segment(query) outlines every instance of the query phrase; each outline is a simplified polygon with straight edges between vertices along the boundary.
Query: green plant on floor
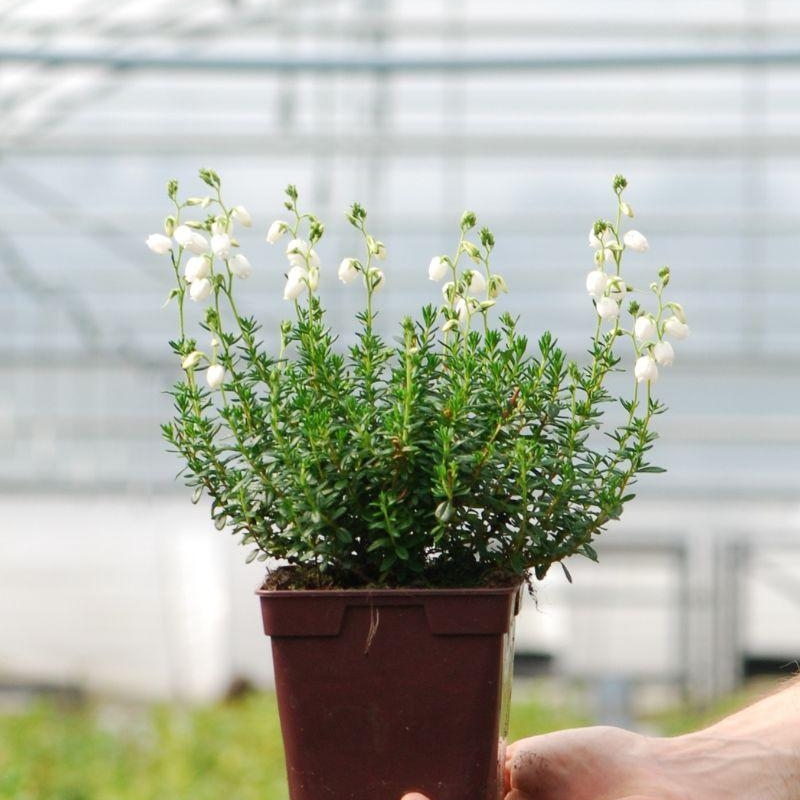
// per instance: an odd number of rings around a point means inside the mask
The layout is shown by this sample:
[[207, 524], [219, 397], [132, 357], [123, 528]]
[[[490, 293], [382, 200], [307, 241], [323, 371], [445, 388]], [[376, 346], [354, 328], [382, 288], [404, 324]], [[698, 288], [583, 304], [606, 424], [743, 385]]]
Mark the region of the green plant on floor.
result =
[[[204, 196], [179, 200], [177, 181], [167, 184], [174, 210], [165, 220], [165, 233], [150, 235], [147, 246], [170, 259], [176, 283], [168, 299], [177, 302], [180, 335], [171, 344], [184, 376], [173, 388], [175, 415], [162, 434], [185, 463], [184, 475], [196, 501], [207, 492], [218, 528], [227, 527], [251, 548], [249, 559], [287, 559], [305, 585], [474, 585], [532, 574], [541, 579], [552, 564], [576, 552], [596, 559], [591, 543], [609, 521], [619, 517], [638, 474], [661, 471], [646, 460], [655, 437], [651, 420], [665, 409], [651, 393], [660, 368], [671, 365], [675, 354], [670, 341], [689, 334], [682, 307], [664, 298], [671, 272], [664, 266], [646, 291], [635, 290], [622, 270], [624, 256], [648, 250], [647, 238], [621, 224], [634, 213], [624, 197], [626, 179], [614, 177], [615, 220], [597, 220], [588, 235], [595, 262], [585, 281], [596, 316], [586, 364], [569, 360], [548, 331], [532, 347], [509, 313], [497, 313], [508, 285], [493, 263], [494, 235], [469, 211], [462, 215], [454, 251], [431, 259], [427, 276], [441, 285], [441, 300], [402, 320], [395, 342], [386, 342], [375, 329], [382, 289], [392, 281], [385, 246], [368, 228], [366, 209], [355, 202], [345, 216], [363, 239], [363, 253], [342, 260], [337, 273], [347, 292], [361, 291], [364, 308], [357, 314], [354, 344], [343, 349], [327, 323], [319, 287], [324, 224], [302, 209], [295, 186], [286, 188], [286, 218], [269, 226], [267, 242], [287, 241], [284, 295], [293, 313], [280, 324], [280, 347], [271, 353], [262, 342], [260, 323], [237, 306], [238, 285], [253, 272], [235, 237], [237, 225], [252, 225], [247, 209], [226, 203], [217, 173], [204, 168], [199, 175], [210, 191]], [[633, 367], [632, 393], [616, 400], [606, 386], [610, 374], [623, 370], [629, 358]], [[205, 305], [200, 341], [187, 331], [184, 311], [187, 299]], [[604, 417], [607, 409], [620, 403], [623, 419], [610, 423]], [[617, 354], [620, 339], [632, 345], [632, 357]]]

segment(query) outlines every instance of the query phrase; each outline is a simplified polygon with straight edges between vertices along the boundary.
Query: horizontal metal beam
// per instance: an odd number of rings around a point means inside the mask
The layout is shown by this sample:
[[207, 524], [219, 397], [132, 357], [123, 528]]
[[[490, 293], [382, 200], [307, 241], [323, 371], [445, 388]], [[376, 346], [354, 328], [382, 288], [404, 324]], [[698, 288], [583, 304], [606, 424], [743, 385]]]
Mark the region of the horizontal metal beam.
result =
[[523, 53], [519, 54], [475, 57], [444, 57], [435, 56], [413, 57], [375, 55], [360, 57], [321, 56], [317, 57], [291, 57], [277, 56], [233, 58], [212, 56], [129, 54], [108, 52], [74, 51], [53, 49], [1, 48], [0, 63], [42, 64], [49, 66], [99, 67], [127, 71], [190, 71], [284, 73], [460, 73], [568, 71], [625, 70], [648, 68], [686, 69], [761, 66], [797, 66], [800, 62], [800, 48], [766, 50], [740, 49], [712, 52], [705, 50], [679, 52], [603, 53], [574, 56], [543, 56]]
[[[456, 38], [460, 41], [474, 39], [546, 39], [602, 39], [606, 41], [650, 39], [663, 42], [665, 37], [688, 37], [699, 40], [754, 36], [797, 36], [800, 30], [797, 19], [770, 14], [760, 18], [756, 27], [746, 15], [720, 15], [708, 20], [694, 19], [675, 10], [669, 18], [659, 19], [608, 15], [605, 9], [602, 16], [577, 16], [565, 18], [541, 19], [528, 17], [472, 18], [454, 20], [450, 15], [427, 18], [372, 12], [366, 17], [315, 16], [313, 30], [314, 40], [354, 41], [379, 38], [383, 41]], [[277, 37], [288, 39], [305, 36], [301, 21], [278, 14], [259, 13], [237, 13], [230, 26], [199, 20], [177, 30], [169, 28], [169, 39], [179, 41], [207, 39], [216, 43], [230, 39]], [[125, 41], [154, 39], [153, 26], [137, 21], [108, 22], [100, 31], [91, 30], [94, 39], [101, 35]], [[47, 23], [17, 24], [9, 31], [18, 39], [24, 37], [37, 39], [62, 35], [64, 27], [62, 20]], [[163, 19], [158, 18], [158, 25], [166, 31]]]
[[800, 158], [800, 137], [793, 135], [705, 135], [690, 139], [680, 133], [674, 136], [640, 134], [612, 135], [482, 135], [457, 132], [438, 135], [410, 135], [386, 134], [334, 136], [321, 132], [306, 136], [268, 130], [258, 133], [235, 134], [173, 131], [170, 136], [144, 134], [140, 136], [122, 135], [110, 130], [106, 135], [90, 134], [83, 136], [54, 135], [38, 139], [34, 137], [6, 140], [0, 134], [0, 155], [26, 155], [66, 157], [193, 155], [207, 156], [209, 152], [224, 158], [257, 158], [327, 156], [360, 158], [370, 154], [384, 158], [421, 157], [446, 163], [451, 156], [468, 156], [496, 161], [512, 159], [548, 160], [558, 156], [596, 160], [604, 156], [664, 160], [677, 157], [713, 160], [736, 158]]

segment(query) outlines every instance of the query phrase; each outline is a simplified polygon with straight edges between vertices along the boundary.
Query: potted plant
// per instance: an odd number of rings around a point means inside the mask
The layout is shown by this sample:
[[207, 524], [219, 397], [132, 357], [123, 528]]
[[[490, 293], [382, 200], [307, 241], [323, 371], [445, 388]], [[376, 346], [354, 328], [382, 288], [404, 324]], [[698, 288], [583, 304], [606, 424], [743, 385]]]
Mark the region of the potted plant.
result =
[[[664, 409], [650, 393], [660, 367], [671, 365], [675, 353], [667, 338], [681, 339], [689, 332], [681, 306], [666, 300], [667, 266], [641, 295], [622, 272], [623, 255], [648, 248], [645, 236], [621, 226], [634, 213], [623, 197], [626, 180], [614, 178], [615, 221], [598, 220], [589, 233], [595, 263], [585, 282], [594, 306], [594, 331], [585, 365], [568, 359], [547, 331], [532, 348], [509, 313], [494, 317], [507, 283], [493, 265], [494, 235], [465, 211], [453, 253], [432, 258], [427, 276], [441, 287], [441, 300], [402, 320], [396, 341], [387, 343], [374, 329], [381, 291], [392, 271], [381, 268], [387, 249], [368, 229], [366, 210], [355, 202], [345, 216], [363, 239], [363, 253], [342, 259], [337, 272], [346, 290], [364, 297], [352, 343], [345, 348], [328, 326], [318, 289], [324, 224], [301, 208], [295, 186], [286, 188], [285, 217], [269, 226], [267, 242], [286, 244], [287, 266], [283, 294], [291, 309], [274, 348], [263, 344], [260, 324], [237, 305], [238, 284], [252, 274], [249, 259], [239, 251], [235, 227], [252, 225], [246, 208], [227, 204], [216, 172], [200, 171], [207, 195], [180, 200], [176, 181], [167, 184], [174, 210], [165, 220], [165, 233], [148, 237], [149, 249], [170, 258], [176, 284], [168, 297], [178, 305], [179, 337], [170, 343], [184, 373], [173, 389], [175, 419], [163, 426], [164, 437], [181, 457], [194, 502], [207, 493], [217, 528], [227, 528], [251, 548], [248, 560], [281, 560], [258, 592], [266, 634], [270, 634], [292, 800], [397, 798], [412, 788], [438, 800], [495, 800], [501, 790], [502, 741], [506, 730], [514, 619], [521, 585], [543, 577], [551, 565], [576, 552], [596, 560], [593, 540], [633, 496], [629, 487], [640, 473], [660, 471], [646, 460], [654, 438], [650, 421]], [[625, 367], [615, 348], [620, 339], [632, 344], [632, 395], [614, 401], [606, 380]], [[202, 307], [201, 340], [189, 334], [185, 314], [187, 301]], [[620, 419], [608, 422], [603, 412], [621, 406]]]

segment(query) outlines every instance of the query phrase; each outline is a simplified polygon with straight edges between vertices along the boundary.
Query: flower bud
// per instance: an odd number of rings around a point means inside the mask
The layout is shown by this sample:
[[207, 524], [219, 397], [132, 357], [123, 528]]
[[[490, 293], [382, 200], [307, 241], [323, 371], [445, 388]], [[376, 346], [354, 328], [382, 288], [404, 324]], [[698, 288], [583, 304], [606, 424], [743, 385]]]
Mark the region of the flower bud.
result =
[[379, 241], [374, 241], [374, 247], [372, 251], [376, 258], [383, 260], [387, 257], [387, 252], [384, 244]]
[[501, 292], [508, 293], [508, 288], [506, 283], [502, 276], [498, 274], [494, 274], [490, 276], [488, 284], [487, 296], [491, 299], [497, 298]]
[[171, 301], [180, 295], [181, 291], [177, 287], [170, 290], [168, 294], [167, 298], [161, 307], [163, 309], [167, 307]]
[[212, 251], [217, 257], [225, 259], [229, 254], [231, 246], [231, 241], [227, 233], [215, 233], [211, 239], [211, 247]]
[[442, 327], [442, 333], [446, 333], [458, 327], [458, 319], [449, 319]]
[[602, 248], [614, 235], [607, 228], [607, 223], [599, 220], [589, 231], [588, 241], [591, 248], [597, 250]]
[[464, 241], [461, 246], [463, 251], [476, 263], [480, 263], [481, 259], [481, 255], [479, 249], [473, 243], [468, 241]]
[[220, 364], [214, 364], [209, 366], [206, 372], [206, 380], [210, 389], [215, 390], [221, 387], [224, 380], [225, 374], [225, 368]]
[[658, 378], [658, 369], [655, 360], [649, 355], [643, 355], [635, 362], [634, 374], [637, 382], [655, 382]]
[[649, 315], [642, 315], [637, 318], [634, 327], [634, 335], [640, 341], [653, 339], [656, 334], [656, 327], [653, 318]]
[[164, 229], [167, 236], [172, 236], [177, 224], [177, 220], [175, 216], [170, 215], [165, 218], [164, 225]]
[[466, 299], [460, 296], [455, 303], [454, 309], [458, 317], [458, 321], [463, 324], [469, 318], [469, 307]]
[[231, 228], [229, 221], [224, 215], [220, 215], [211, 223], [211, 231], [213, 235], [218, 235], [227, 234], [230, 232]]
[[437, 256], [430, 260], [428, 271], [429, 279], [436, 282], [443, 280], [449, 269], [449, 264], [445, 257]]
[[596, 309], [599, 316], [604, 320], [616, 319], [619, 315], [619, 306], [617, 302], [610, 297], [602, 297], [596, 301]]
[[244, 227], [249, 228], [252, 226], [252, 217], [245, 207], [241, 205], [237, 205], [232, 209], [231, 214], [232, 218], [240, 222]]
[[686, 318], [684, 310], [681, 304], [675, 302], [671, 302], [666, 304], [673, 312], [680, 322], [686, 324]]
[[475, 213], [471, 211], [465, 211], [462, 216], [460, 224], [461, 230], [465, 232], [466, 231], [472, 228], [474, 228], [477, 223], [477, 219]]
[[359, 262], [353, 258], [344, 258], [340, 264], [338, 271], [338, 276], [340, 281], [345, 284], [349, 284], [357, 277], [359, 270]]
[[634, 218], [634, 213], [632, 207], [628, 203], [623, 201], [620, 204], [621, 213], [630, 218]]
[[623, 240], [626, 247], [627, 248], [636, 252], [643, 253], [649, 249], [649, 245], [648, 241], [643, 234], [635, 230], [630, 230], [625, 233]]
[[154, 253], [162, 255], [171, 251], [172, 245], [171, 239], [165, 235], [155, 233], [157, 234], [151, 234], [146, 240], [147, 247]]
[[601, 270], [597, 269], [589, 272], [586, 278], [586, 291], [593, 297], [598, 298], [603, 296], [608, 284], [608, 276]]
[[442, 295], [446, 302], [451, 303], [453, 302], [455, 289], [455, 285], [451, 280], [442, 286]]
[[201, 278], [203, 279], [194, 280], [190, 285], [190, 291], [189, 293], [192, 300], [197, 301], [202, 301], [209, 297], [212, 290], [212, 284], [208, 278]]
[[310, 249], [308, 253], [308, 258], [309, 266], [314, 268], [319, 269], [321, 265], [320, 259], [317, 253], [314, 249]]
[[671, 344], [665, 341], [662, 341], [655, 344], [653, 348], [653, 357], [658, 364], [664, 366], [671, 366], [674, 361], [674, 350]]
[[314, 291], [318, 288], [319, 282], [319, 270], [317, 267], [311, 266], [308, 271], [308, 279], [307, 277], [309, 291]]
[[269, 227], [266, 237], [266, 241], [271, 244], [275, 244], [286, 232], [289, 227], [287, 223], [281, 220], [276, 220]]
[[204, 354], [200, 351], [194, 350], [183, 359], [180, 366], [185, 370], [192, 369], [199, 364]]
[[184, 276], [187, 283], [191, 283], [200, 279], [208, 278], [211, 272], [209, 259], [203, 255], [190, 257], [186, 263], [184, 269]]
[[228, 260], [228, 267], [233, 275], [243, 280], [244, 280], [250, 277], [252, 273], [252, 267], [248, 259], [242, 254], [236, 254]]
[[366, 278], [368, 287], [373, 292], [374, 292], [383, 287], [385, 280], [384, 272], [379, 269], [371, 268]]
[[688, 325], [683, 322], [676, 316], [671, 316], [664, 322], [664, 332], [672, 338], [678, 340], [684, 340], [689, 334], [690, 330]]
[[198, 255], [208, 252], [209, 247], [207, 239], [201, 234], [187, 225], [187, 223], [176, 228], [173, 235], [179, 245], [189, 252]]

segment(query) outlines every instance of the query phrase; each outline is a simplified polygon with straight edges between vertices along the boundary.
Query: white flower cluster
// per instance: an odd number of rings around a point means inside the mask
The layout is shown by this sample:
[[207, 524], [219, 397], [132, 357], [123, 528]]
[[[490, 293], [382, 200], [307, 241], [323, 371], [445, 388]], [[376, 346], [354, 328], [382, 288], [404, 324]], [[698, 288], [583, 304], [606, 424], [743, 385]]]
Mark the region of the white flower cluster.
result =
[[[386, 276], [382, 270], [372, 266], [366, 267], [356, 258], [348, 257], [342, 260], [338, 269], [338, 278], [344, 284], [350, 284], [359, 274], [363, 274], [364, 284], [369, 292], [373, 293], [384, 286]], [[367, 243], [368, 264], [372, 257], [382, 260], [386, 258], [387, 252], [383, 243], [367, 235], [366, 239]]]
[[[616, 225], [600, 220], [589, 231], [589, 245], [594, 251], [595, 268], [587, 274], [585, 283], [588, 294], [593, 298], [599, 321], [613, 320], [615, 332], [631, 335], [636, 355], [634, 375], [637, 382], [655, 382], [659, 375], [658, 366], [672, 366], [675, 356], [674, 348], [666, 337], [676, 340], [683, 340], [690, 334], [683, 309], [678, 303], [662, 301], [662, 293], [669, 281], [669, 267], [663, 267], [659, 272], [659, 280], [649, 287], [658, 300], [658, 312], [654, 315], [643, 311], [635, 300], [628, 306], [634, 322], [632, 331], [622, 331], [619, 321], [621, 305], [627, 294], [636, 290], [619, 275], [622, 256], [627, 251], [643, 253], [649, 250], [649, 242], [643, 234], [636, 230], [628, 230], [620, 240], [619, 218]], [[631, 217], [633, 213], [629, 205], [619, 198], [619, 213]], [[606, 264], [611, 264], [613, 268], [606, 271]]]
[[[450, 275], [452, 279], [442, 285], [442, 294], [446, 304], [444, 332], [452, 330], [458, 325], [467, 325], [472, 316], [477, 313], [485, 314], [495, 303], [500, 293], [509, 291], [502, 276], [492, 272], [489, 266], [489, 256], [494, 245], [494, 237], [487, 228], [480, 229], [481, 248], [465, 238], [465, 234], [478, 223], [473, 212], [466, 211], [462, 217], [461, 225], [462, 235], [456, 254], [453, 258], [447, 255], [434, 256], [428, 264], [428, 276], [431, 281], [440, 282]], [[459, 271], [459, 260], [465, 254], [478, 266]]]
[[[252, 217], [244, 206], [239, 205], [227, 210], [223, 206], [221, 213], [209, 221], [188, 220], [179, 225], [176, 217], [170, 216], [165, 221], [165, 234], [153, 233], [145, 241], [150, 250], [159, 255], [170, 254], [178, 276], [183, 253], [190, 254], [183, 266], [183, 281], [170, 297], [174, 297], [175, 291], [187, 293], [192, 301], [201, 302], [209, 298], [220, 275], [215, 274], [215, 261], [223, 263], [229, 280], [236, 278], [244, 280], [252, 275], [252, 265], [245, 255], [235, 251], [239, 244], [233, 237], [234, 221], [248, 228], [252, 226]], [[212, 359], [196, 349], [182, 359], [182, 368], [190, 372], [205, 359], [210, 363], [206, 371], [206, 380], [210, 388], [217, 389], [223, 384], [225, 373], [224, 367], [216, 361], [216, 349], [220, 342], [215, 337], [212, 341]], [[200, 198], [190, 198], [182, 205], [206, 208], [213, 202], [210, 197]]]
[[[252, 265], [244, 254], [230, 252], [239, 245], [232, 237], [234, 219], [246, 227], [252, 226], [251, 216], [243, 206], [236, 206], [228, 213], [219, 215], [211, 224], [210, 239], [202, 232], [204, 224], [197, 221], [189, 221], [175, 227], [173, 217], [167, 218], [167, 228], [172, 227], [172, 236], [152, 233], [145, 241], [150, 250], [161, 255], [171, 253], [176, 263], [180, 261], [183, 251], [191, 254], [184, 267], [184, 279], [189, 288], [189, 297], [198, 302], [207, 299], [213, 290], [214, 258], [224, 263], [230, 275], [245, 280], [252, 274]], [[177, 254], [173, 248], [173, 237], [178, 246]], [[202, 204], [206, 201], [193, 203], [189, 200], [187, 204]]]

